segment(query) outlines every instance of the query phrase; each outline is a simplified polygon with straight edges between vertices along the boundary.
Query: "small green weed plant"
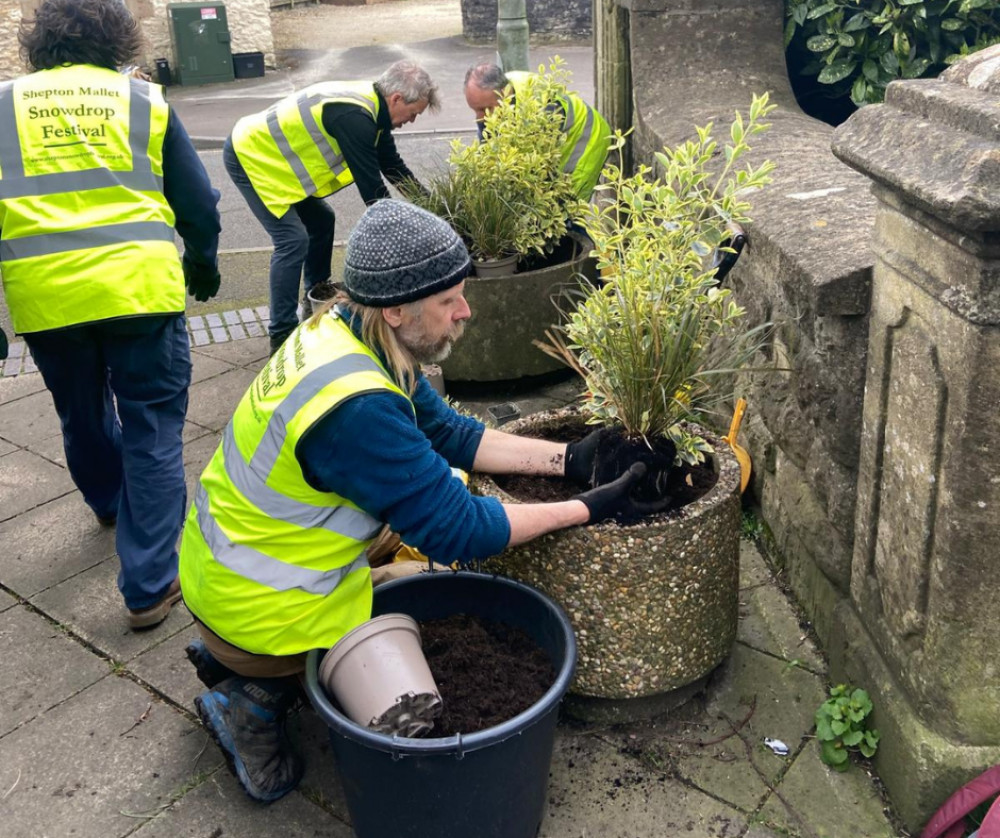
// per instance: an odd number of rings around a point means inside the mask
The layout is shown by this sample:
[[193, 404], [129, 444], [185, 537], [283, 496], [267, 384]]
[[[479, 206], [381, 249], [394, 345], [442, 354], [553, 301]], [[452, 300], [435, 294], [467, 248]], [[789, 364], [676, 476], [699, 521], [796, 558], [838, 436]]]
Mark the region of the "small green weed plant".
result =
[[893, 80], [935, 76], [959, 58], [1000, 41], [1000, 5], [994, 0], [786, 0], [785, 44], [789, 51], [790, 72], [816, 77], [819, 83], [829, 86], [832, 97], [847, 96], [858, 106], [883, 101], [887, 84]]
[[817, 710], [815, 716], [816, 734], [821, 743], [821, 760], [838, 771], [846, 771], [849, 767], [849, 751], [856, 750], [869, 759], [876, 753], [880, 735], [877, 730], [868, 728], [867, 720], [873, 708], [869, 695], [865, 690], [841, 684], [830, 689], [830, 697]]
[[513, 254], [548, 253], [565, 236], [570, 222], [578, 215], [582, 206], [574, 191], [571, 175], [561, 168], [563, 112], [557, 104], [567, 93], [571, 76], [558, 56], [527, 80], [515, 104], [511, 91], [484, 118], [484, 137], [467, 144], [458, 138], [452, 143], [448, 170], [431, 179], [425, 196], [409, 189], [406, 194], [411, 201], [447, 220], [464, 240], [476, 260], [496, 260]]
[[[588, 386], [582, 407], [591, 424], [622, 427], [627, 437], [650, 439], [667, 436], [676, 446], [676, 465], [701, 463], [710, 447], [704, 439], [688, 430], [686, 423], [702, 421], [720, 405], [732, 398], [732, 376], [748, 362], [767, 339], [767, 327], [746, 328], [743, 310], [717, 281], [708, 257], [729, 235], [729, 224], [749, 221], [748, 193], [768, 184], [773, 166], [769, 161], [754, 167], [744, 162], [751, 138], [767, 129], [766, 117], [772, 108], [766, 95], [753, 97], [747, 120], [738, 112], [728, 131], [730, 141], [722, 146], [712, 137], [712, 124], [696, 129], [696, 138], [655, 154], [659, 175], [649, 165], [640, 165], [632, 176], [614, 163], [605, 166], [599, 201], [586, 209], [581, 222], [592, 240], [598, 265], [607, 279], [601, 286], [567, 294], [576, 307], [568, 306], [563, 324], [546, 332], [549, 343], [539, 347], [579, 371]], [[612, 140], [612, 150], [621, 150], [625, 139], [619, 131]]]

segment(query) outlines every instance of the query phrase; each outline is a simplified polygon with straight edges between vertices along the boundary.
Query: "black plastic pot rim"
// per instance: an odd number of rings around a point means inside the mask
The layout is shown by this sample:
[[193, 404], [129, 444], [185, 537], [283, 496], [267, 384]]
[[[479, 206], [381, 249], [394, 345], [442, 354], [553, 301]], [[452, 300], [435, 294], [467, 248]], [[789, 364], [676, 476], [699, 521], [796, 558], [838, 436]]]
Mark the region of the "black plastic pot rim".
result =
[[476, 578], [522, 590], [543, 603], [556, 617], [567, 640], [566, 662], [557, 673], [556, 681], [537, 702], [523, 712], [500, 724], [468, 735], [458, 734], [448, 737], [409, 738], [375, 732], [352, 721], [334, 707], [318, 681], [319, 661], [327, 650], [315, 649], [308, 652], [306, 664], [306, 692], [317, 714], [336, 733], [368, 748], [392, 754], [396, 757], [452, 754], [460, 759], [466, 753], [493, 746], [522, 733], [543, 718], [562, 700], [574, 675], [577, 651], [574, 632], [567, 616], [555, 602], [528, 585], [503, 577], [468, 571], [439, 571], [396, 579], [381, 585], [380, 590], [411, 584], [430, 584], [435, 576]]

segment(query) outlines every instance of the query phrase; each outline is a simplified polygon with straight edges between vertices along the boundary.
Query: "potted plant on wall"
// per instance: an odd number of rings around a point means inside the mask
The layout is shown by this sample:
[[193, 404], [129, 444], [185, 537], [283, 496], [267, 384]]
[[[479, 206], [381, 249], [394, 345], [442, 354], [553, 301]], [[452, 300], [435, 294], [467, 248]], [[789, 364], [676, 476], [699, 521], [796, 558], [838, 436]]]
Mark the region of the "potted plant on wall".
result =
[[453, 142], [447, 170], [429, 180], [427, 192], [408, 190], [408, 199], [449, 221], [466, 243], [476, 265], [476, 276], [467, 281], [466, 292], [473, 314], [466, 336], [443, 366], [448, 381], [486, 381], [515, 379], [562, 370], [564, 365], [540, 352], [532, 343], [542, 337], [551, 320], [549, 300], [568, 286], [597, 277], [589, 255], [590, 243], [569, 233], [569, 226], [580, 218], [585, 205], [577, 198], [570, 174], [561, 170], [562, 112], [555, 104], [566, 92], [569, 75], [557, 58], [526, 82], [516, 103], [507, 95], [484, 119], [484, 138], [464, 145], [460, 139]]
[[[699, 680], [725, 657], [735, 636], [738, 583], [739, 467], [729, 450], [701, 425], [731, 396], [734, 376], [767, 340], [767, 325], [748, 327], [729, 291], [720, 287], [708, 259], [729, 234], [729, 225], [749, 221], [748, 192], [767, 184], [772, 165], [747, 166], [748, 139], [766, 129], [767, 95], [754, 98], [746, 121], [738, 114], [730, 129], [731, 142], [720, 149], [709, 126], [697, 130], [697, 138], [655, 155], [660, 175], [644, 164], [630, 177], [615, 164], [605, 168], [605, 200], [588, 210], [583, 221], [609, 279], [601, 286], [579, 291], [562, 325], [549, 330], [545, 351], [569, 364], [583, 376], [587, 389], [580, 408], [535, 416], [511, 425], [513, 432], [564, 438], [585, 436], [589, 425], [601, 425], [592, 480], [596, 484], [611, 481], [638, 459], [650, 466], [640, 494], [654, 514], [634, 522], [611, 522], [554, 533], [504, 553], [493, 566], [544, 591], [566, 608], [577, 632], [580, 654], [574, 694], [600, 700], [651, 699]], [[517, 502], [523, 482], [481, 481], [480, 489]], [[641, 702], [629, 709], [615, 703], [611, 715], [634, 712]], [[566, 485], [567, 497], [580, 488]]]

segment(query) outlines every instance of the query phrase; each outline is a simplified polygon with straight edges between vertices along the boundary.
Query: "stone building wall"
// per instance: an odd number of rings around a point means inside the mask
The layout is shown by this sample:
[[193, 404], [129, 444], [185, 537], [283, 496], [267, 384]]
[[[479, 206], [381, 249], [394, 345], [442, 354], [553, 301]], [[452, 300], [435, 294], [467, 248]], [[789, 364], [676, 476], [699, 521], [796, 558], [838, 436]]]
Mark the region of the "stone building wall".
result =
[[[592, 0], [527, 0], [526, 9], [530, 35], [534, 38], [549, 40], [566, 40], [589, 39], [592, 33]], [[473, 42], [488, 42], [495, 39], [497, 20], [497, 0], [461, 0], [461, 7], [464, 37]]]
[[[228, 23], [232, 38], [231, 49], [233, 53], [262, 52], [268, 65], [274, 67], [274, 46], [272, 33], [269, 0], [227, 0], [226, 7]], [[173, 68], [177, 64], [171, 46], [167, 12], [167, 0], [126, 0], [126, 4], [140, 23], [146, 40], [147, 46], [140, 63], [153, 68], [155, 59], [165, 57]], [[0, 0], [0, 80], [13, 78], [24, 73], [26, 69], [18, 57], [17, 30], [23, 16], [29, 16], [41, 0]]]
[[23, 74], [26, 70], [18, 54], [17, 32], [23, 15], [21, 0], [0, 0], [0, 80], [11, 79]]

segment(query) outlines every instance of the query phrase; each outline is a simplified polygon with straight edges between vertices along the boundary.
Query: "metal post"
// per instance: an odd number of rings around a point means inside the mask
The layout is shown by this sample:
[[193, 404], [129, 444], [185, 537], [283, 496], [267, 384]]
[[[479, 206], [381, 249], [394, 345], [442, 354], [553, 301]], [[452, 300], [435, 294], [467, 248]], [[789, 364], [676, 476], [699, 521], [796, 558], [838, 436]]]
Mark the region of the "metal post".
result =
[[505, 71], [520, 70], [529, 70], [528, 53], [529, 30], [526, 15], [526, 0], [498, 0], [497, 42], [499, 63]]

